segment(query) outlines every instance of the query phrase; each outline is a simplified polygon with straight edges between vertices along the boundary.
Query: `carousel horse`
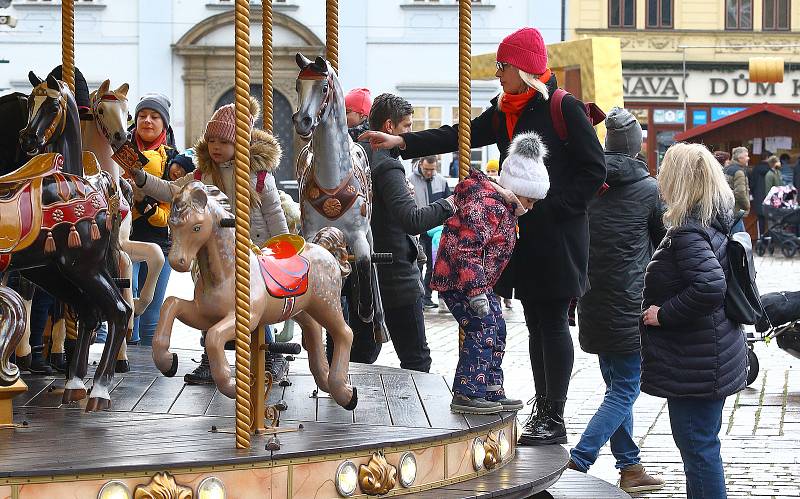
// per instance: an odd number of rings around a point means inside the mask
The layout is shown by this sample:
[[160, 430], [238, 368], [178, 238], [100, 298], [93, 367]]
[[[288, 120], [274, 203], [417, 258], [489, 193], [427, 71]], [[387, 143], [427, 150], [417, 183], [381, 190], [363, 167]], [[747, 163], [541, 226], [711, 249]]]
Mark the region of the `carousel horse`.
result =
[[[263, 249], [252, 246], [250, 253], [250, 325], [253, 330], [291, 318], [301, 325], [303, 347], [308, 351], [310, 369], [319, 388], [329, 393], [338, 404], [351, 411], [357, 404], [357, 390], [346, 383], [353, 333], [343, 319], [339, 296], [343, 280], [350, 271], [343, 235], [337, 228], [320, 230], [314, 243], [306, 243], [299, 236], [289, 235], [278, 236], [268, 241]], [[188, 272], [195, 262], [198, 273], [192, 302], [170, 296], [164, 301], [153, 341], [152, 351], [155, 364], [165, 376], [174, 376], [177, 370], [177, 355], [169, 352], [170, 337], [176, 318], [193, 328], [207, 331], [205, 342], [214, 381], [221, 393], [231, 398], [235, 397], [235, 381], [224, 351], [225, 342], [235, 339], [235, 233], [222, 223], [232, 217], [227, 199], [215, 186], [205, 186], [200, 182], [191, 182], [182, 188], [173, 199], [169, 223], [173, 241], [168, 260], [173, 269], [180, 272]], [[324, 350], [321, 327], [325, 328], [334, 340], [333, 360], [329, 366]]]
[[[21, 168], [0, 178], [0, 270], [20, 270], [23, 276], [74, 309], [79, 321], [79, 333], [75, 355], [72, 355], [63, 400], [66, 404], [86, 397], [86, 388], [83, 382], [87, 369], [90, 335], [103, 318], [109, 322], [109, 336], [95, 374], [91, 395], [86, 407], [87, 412], [109, 408], [116, 356], [125, 337], [125, 327], [131, 310], [124, 301], [114, 280], [118, 257], [115, 244], [117, 226], [112, 222], [117, 213], [120, 194], [109, 174], [103, 173], [85, 179], [77, 105], [68, 87], [51, 76], [44, 81], [29, 73], [34, 88], [28, 99], [28, 123], [20, 133], [20, 144], [25, 152], [35, 156]], [[41, 152], [53, 148], [64, 153]]]
[[[90, 94], [91, 119], [83, 122], [82, 136], [84, 149], [94, 153], [102, 170], [108, 172], [122, 189], [126, 180], [120, 178], [121, 170], [113, 158], [114, 153], [127, 142], [128, 103], [127, 94], [129, 86], [125, 83], [115, 90], [110, 90], [110, 80], [105, 80], [98, 89]], [[134, 309], [134, 315], [141, 315], [152, 301], [159, 275], [164, 263], [164, 257], [161, 249], [157, 244], [130, 240], [132, 221], [129, 204], [123, 202], [119, 236], [119, 245], [121, 253], [120, 273], [131, 280], [131, 262], [146, 262], [149, 269], [138, 298], [133, 298], [132, 290], [129, 286], [124, 292], [126, 300]], [[127, 329], [133, 330], [132, 317]]]
[[388, 334], [384, 321], [376, 268], [371, 260], [373, 244], [370, 222], [371, 214], [371, 179], [366, 153], [360, 145], [353, 142], [348, 135], [343, 92], [335, 71], [323, 58], [319, 57], [313, 62], [298, 53], [295, 60], [300, 69], [297, 84], [299, 108], [292, 118], [296, 133], [311, 142], [301, 150], [297, 160], [297, 175], [299, 186], [303, 233], [306, 238], [311, 238], [324, 227], [331, 226], [340, 229], [345, 235], [347, 244], [354, 256], [356, 268], [351, 277], [359, 318], [366, 323], [372, 322], [376, 341], [388, 341]]
[[0, 386], [11, 386], [19, 379], [20, 371], [18, 367], [9, 361], [10, 356], [24, 334], [27, 314], [25, 303], [21, 296], [12, 289], [0, 284], [0, 331]]

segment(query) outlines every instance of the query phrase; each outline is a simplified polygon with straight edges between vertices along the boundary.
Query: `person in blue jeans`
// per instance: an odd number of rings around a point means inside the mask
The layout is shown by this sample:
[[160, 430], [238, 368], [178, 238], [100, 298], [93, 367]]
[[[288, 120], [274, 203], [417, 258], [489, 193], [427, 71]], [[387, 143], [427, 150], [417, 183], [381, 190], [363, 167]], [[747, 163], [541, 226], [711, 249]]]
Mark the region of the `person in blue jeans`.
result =
[[641, 359], [640, 355], [639, 322], [645, 270], [654, 248], [659, 244], [665, 233], [657, 183], [650, 175], [646, 164], [636, 158], [642, 146], [642, 130], [636, 118], [625, 109], [613, 108], [606, 119], [607, 132], [605, 150], [608, 189], [590, 203], [588, 213], [591, 246], [588, 266], [589, 290], [578, 301], [579, 342], [584, 351], [598, 355], [600, 369], [607, 387], [604, 399], [587, 426], [576, 446], [571, 450], [569, 467], [585, 473], [598, 457], [601, 448], [608, 442], [620, 473], [620, 487], [627, 492], [638, 492], [661, 489], [665, 481], [646, 473], [640, 462], [640, 450], [633, 437], [633, 406], [640, 392]]
[[[164, 300], [171, 270], [169, 263], [165, 261], [158, 278], [152, 303], [145, 310], [142, 314], [134, 319], [134, 329], [130, 342], [148, 346], [152, 345], [152, 341], [159, 318], [161, 306]], [[144, 262], [137, 262], [133, 264], [132, 279], [132, 284], [135, 291], [135, 297], [138, 297], [139, 288], [138, 283], [143, 282], [147, 275], [147, 264]]]
[[691, 499], [723, 499], [727, 497], [719, 434], [725, 399], [745, 388], [748, 350], [742, 326], [728, 318], [725, 306], [729, 268], [727, 235], [733, 221], [734, 196], [712, 155], [703, 144], [679, 144], [671, 146], [664, 157], [658, 180], [660, 191], [666, 206], [664, 220], [669, 229], [647, 267], [643, 290], [641, 331], [642, 353], [642, 392], [667, 399], [673, 439], [681, 454], [685, 472], [687, 497]]

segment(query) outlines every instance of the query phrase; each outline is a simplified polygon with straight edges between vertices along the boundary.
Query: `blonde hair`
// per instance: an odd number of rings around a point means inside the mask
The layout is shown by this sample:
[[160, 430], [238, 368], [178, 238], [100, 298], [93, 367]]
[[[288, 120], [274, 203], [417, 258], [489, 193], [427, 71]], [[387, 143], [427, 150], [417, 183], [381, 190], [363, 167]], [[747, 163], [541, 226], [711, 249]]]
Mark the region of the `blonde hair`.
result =
[[[521, 79], [528, 87], [533, 88], [543, 96], [546, 101], [549, 100], [549, 91], [546, 84], [539, 79], [540, 75], [538, 76], [524, 71], [512, 65], [508, 65], [518, 71]], [[504, 92], [501, 90], [498, 100], [498, 108], [503, 97]]]
[[700, 144], [676, 143], [666, 151], [658, 176], [658, 182], [662, 197], [667, 205], [663, 218], [667, 226], [679, 226], [685, 224], [690, 216], [697, 217], [702, 225], [707, 226], [719, 213], [728, 213], [734, 208], [734, 196], [717, 161], [708, 149]]

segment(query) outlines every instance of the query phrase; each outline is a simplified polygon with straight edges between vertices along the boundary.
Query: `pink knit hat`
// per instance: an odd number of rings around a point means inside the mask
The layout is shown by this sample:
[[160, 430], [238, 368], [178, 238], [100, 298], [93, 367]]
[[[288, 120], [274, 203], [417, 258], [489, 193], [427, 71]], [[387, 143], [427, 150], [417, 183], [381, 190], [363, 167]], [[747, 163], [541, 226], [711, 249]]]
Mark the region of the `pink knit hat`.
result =
[[537, 29], [526, 27], [518, 30], [504, 38], [500, 44], [497, 51], [496, 60], [503, 63], [508, 63], [528, 73], [536, 75], [544, 73], [547, 68], [547, 50], [541, 34]]
[[364, 115], [369, 115], [371, 108], [372, 102], [370, 90], [366, 88], [355, 88], [348, 92], [345, 97], [345, 106], [347, 111], [354, 111]]
[[234, 103], [223, 106], [217, 109], [207, 124], [203, 136], [206, 141], [211, 137], [220, 138], [231, 142], [235, 142], [236, 129], [235, 124], [235, 114]]

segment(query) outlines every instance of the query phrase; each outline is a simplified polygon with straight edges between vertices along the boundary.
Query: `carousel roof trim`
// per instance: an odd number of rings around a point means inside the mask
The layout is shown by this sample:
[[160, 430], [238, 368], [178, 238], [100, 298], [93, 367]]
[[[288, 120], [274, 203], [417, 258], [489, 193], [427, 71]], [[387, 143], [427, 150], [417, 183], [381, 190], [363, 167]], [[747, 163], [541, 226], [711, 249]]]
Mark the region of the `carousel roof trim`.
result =
[[794, 112], [790, 109], [779, 105], [763, 103], [750, 106], [743, 110], [707, 124], [692, 128], [688, 130], [678, 133], [675, 137], [675, 141], [683, 141], [694, 138], [712, 131], [742, 120], [763, 112], [765, 112], [800, 123], [800, 114]]

